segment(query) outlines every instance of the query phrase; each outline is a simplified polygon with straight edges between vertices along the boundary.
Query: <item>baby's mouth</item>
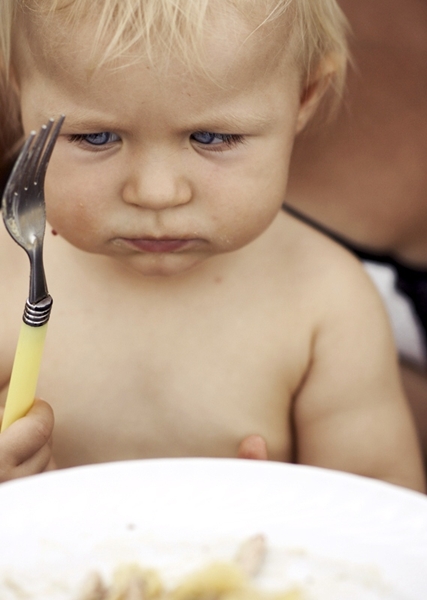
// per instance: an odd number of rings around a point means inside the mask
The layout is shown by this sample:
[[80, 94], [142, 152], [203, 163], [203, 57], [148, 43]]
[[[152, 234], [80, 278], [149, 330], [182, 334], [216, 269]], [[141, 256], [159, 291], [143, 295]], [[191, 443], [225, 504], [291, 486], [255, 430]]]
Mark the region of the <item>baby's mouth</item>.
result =
[[197, 240], [188, 239], [160, 238], [141, 238], [139, 239], [122, 239], [126, 244], [140, 251], [150, 253], [172, 253], [187, 248]]

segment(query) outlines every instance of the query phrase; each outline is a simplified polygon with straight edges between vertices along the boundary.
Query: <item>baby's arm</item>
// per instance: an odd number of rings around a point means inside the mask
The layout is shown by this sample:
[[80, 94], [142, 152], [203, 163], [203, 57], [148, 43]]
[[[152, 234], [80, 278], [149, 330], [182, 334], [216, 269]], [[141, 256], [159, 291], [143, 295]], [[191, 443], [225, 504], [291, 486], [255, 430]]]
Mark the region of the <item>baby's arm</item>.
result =
[[346, 471], [387, 481], [421, 491], [425, 489], [421, 456], [411, 415], [402, 391], [392, 336], [387, 317], [380, 300], [362, 271], [350, 264], [345, 273], [335, 274], [335, 297], [321, 315], [320, 326], [314, 337], [313, 356], [307, 377], [295, 401], [294, 412], [297, 458], [297, 462]]
[[33, 406], [25, 417], [18, 420], [0, 434], [0, 482], [6, 481], [43, 472], [53, 467], [51, 448], [51, 440], [54, 422], [52, 408], [45, 402], [37, 399]]

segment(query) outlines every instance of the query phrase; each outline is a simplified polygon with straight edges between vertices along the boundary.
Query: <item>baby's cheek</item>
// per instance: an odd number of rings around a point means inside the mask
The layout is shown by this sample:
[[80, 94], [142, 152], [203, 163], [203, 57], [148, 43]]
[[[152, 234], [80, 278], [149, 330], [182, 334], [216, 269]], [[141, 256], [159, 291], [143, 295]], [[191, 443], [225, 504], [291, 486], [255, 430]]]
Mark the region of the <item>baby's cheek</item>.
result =
[[261, 235], [271, 224], [281, 210], [282, 200], [280, 196], [275, 196], [267, 190], [264, 194], [260, 189], [260, 194], [250, 200], [234, 221], [237, 231], [248, 243]]

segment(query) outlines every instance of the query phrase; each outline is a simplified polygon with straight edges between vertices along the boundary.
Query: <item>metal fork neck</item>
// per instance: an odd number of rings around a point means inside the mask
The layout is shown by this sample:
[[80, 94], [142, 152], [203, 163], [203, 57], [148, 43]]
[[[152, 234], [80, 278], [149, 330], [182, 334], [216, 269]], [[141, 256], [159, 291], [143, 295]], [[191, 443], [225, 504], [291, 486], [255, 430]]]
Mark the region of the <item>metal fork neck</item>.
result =
[[42, 249], [41, 245], [39, 243], [38, 248], [34, 247], [33, 251], [28, 252], [31, 266], [30, 273], [29, 302], [33, 305], [37, 304], [48, 296], [48, 292], [43, 262]]
[[31, 266], [30, 271], [30, 284], [29, 297], [26, 303], [23, 315], [23, 321], [28, 325], [35, 327], [39, 327], [45, 324], [49, 319], [53, 301], [48, 292], [43, 263], [42, 252], [42, 245], [40, 243], [28, 252]]

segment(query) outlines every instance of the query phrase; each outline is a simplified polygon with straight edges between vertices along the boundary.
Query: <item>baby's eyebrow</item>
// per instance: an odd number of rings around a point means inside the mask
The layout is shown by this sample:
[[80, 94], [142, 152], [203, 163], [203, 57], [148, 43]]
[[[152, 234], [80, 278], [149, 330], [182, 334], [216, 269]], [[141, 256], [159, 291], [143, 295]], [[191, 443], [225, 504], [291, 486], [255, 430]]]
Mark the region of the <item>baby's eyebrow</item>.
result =
[[[244, 110], [223, 110], [216, 111], [207, 111], [194, 117], [190, 114], [172, 125], [176, 129], [192, 131], [211, 131], [221, 133], [250, 133], [254, 130], [258, 131], [263, 130], [272, 123], [271, 114], [261, 112]], [[119, 121], [115, 115], [112, 115], [93, 112], [76, 107], [76, 109], [67, 111], [67, 118], [64, 124], [64, 133], [71, 131], [75, 133], [94, 133], [98, 131], [115, 131], [119, 132], [131, 126], [127, 119]]]
[[223, 114], [216, 114], [203, 116], [203, 117], [192, 122], [190, 129], [199, 130], [206, 130], [208, 128], [213, 131], [217, 131], [221, 133], [223, 129], [233, 131], [237, 130], [245, 132], [246, 130], [249, 132], [253, 129], [263, 129], [271, 123], [271, 115], [251, 113], [225, 113]]
[[122, 129], [124, 123], [120, 123], [110, 116], [96, 115], [92, 115], [86, 111], [81, 113], [80, 112], [71, 110], [67, 114], [66, 125], [63, 129], [76, 130], [88, 133], [96, 132], [101, 130], [105, 131], [106, 129], [113, 130]]

